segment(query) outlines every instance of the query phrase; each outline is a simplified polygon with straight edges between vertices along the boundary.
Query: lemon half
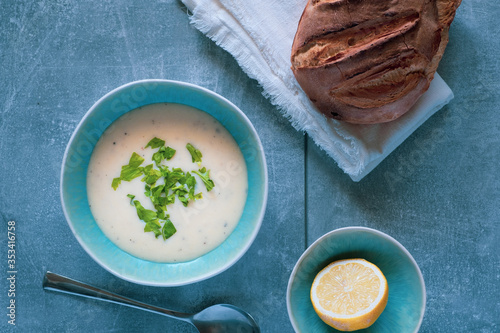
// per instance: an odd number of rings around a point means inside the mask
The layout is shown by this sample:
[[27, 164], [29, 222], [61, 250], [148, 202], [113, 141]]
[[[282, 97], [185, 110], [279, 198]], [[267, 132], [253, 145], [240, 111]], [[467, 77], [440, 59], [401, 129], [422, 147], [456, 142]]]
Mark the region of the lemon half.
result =
[[363, 259], [347, 259], [333, 262], [319, 272], [315, 278], [311, 288], [311, 301], [316, 312], [324, 322], [338, 330], [345, 331], [352, 331], [366, 328], [372, 325], [378, 318], [385, 308], [388, 300], [388, 285], [385, 277], [377, 266]]

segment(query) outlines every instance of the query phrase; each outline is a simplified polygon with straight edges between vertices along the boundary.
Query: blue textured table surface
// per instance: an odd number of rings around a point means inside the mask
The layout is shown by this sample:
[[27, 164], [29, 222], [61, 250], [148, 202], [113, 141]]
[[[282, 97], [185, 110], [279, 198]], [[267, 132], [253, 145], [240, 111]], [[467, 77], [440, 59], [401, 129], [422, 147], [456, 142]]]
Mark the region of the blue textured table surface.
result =
[[[402, 243], [412, 254], [423, 272], [427, 290], [427, 306], [420, 332], [500, 332], [500, 116], [500, 65], [498, 54], [500, 50], [500, 3], [496, 1], [464, 0], [452, 25], [449, 44], [438, 71], [455, 93], [455, 99], [429, 120], [361, 182], [355, 183], [302, 133], [297, 132], [263, 96], [257, 83], [246, 76], [231, 56], [190, 25], [186, 8], [176, 0], [147, 2], [131, 1], [6, 1], [0, 3], [0, 190], [0, 331], [41, 332], [196, 332], [188, 324], [126, 307], [41, 290], [42, 277], [48, 269], [152, 304], [189, 312], [220, 302], [236, 304], [252, 313], [265, 332], [292, 332], [285, 304], [287, 281], [295, 263], [307, 246], [329, 230], [352, 225], [368, 226], [387, 233]], [[254, 124], [264, 145], [269, 169], [269, 201], [262, 227], [253, 245], [240, 261], [219, 276], [186, 287], [164, 288], [140, 286], [118, 279], [97, 265], [79, 245], [65, 221], [59, 199], [60, 166], [65, 146], [80, 119], [96, 100], [112, 89], [128, 82], [147, 78], [160, 78], [184, 81], [203, 86], [224, 96], [241, 108]], [[9, 295], [12, 285], [8, 279], [8, 221], [16, 221], [15, 295]], [[15, 327], [9, 324], [9, 303], [15, 299]]]

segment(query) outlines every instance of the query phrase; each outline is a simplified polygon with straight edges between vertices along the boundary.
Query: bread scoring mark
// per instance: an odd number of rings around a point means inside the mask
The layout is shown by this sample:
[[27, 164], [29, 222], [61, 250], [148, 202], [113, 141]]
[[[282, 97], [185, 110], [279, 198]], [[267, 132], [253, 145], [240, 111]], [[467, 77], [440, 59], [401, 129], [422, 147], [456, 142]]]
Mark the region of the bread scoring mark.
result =
[[347, 0], [312, 0], [312, 4], [313, 6], [317, 6], [325, 8], [328, 10], [328, 7], [332, 7], [343, 5], [347, 3], [349, 1]]
[[[295, 68], [308, 67], [319, 67], [331, 63], [338, 62], [356, 55], [378, 47], [396, 38], [403, 36], [404, 40], [404, 34], [416, 27], [420, 19], [419, 13], [415, 11], [411, 11], [391, 16], [368, 20], [360, 24], [353, 24], [346, 28], [335, 32], [328, 31], [320, 36], [316, 36], [307, 43], [297, 50], [291, 62]], [[408, 50], [408, 45], [405, 44]]]
[[390, 59], [383, 64], [376, 66], [370, 70], [355, 76], [348, 80], [344, 81], [339, 85], [330, 89], [330, 96], [348, 105], [363, 109], [380, 107], [397, 100], [417, 87], [422, 80], [426, 80], [425, 67], [427, 61], [426, 57], [412, 50], [410, 50], [398, 57], [394, 57]]
[[319, 11], [325, 12], [332, 11], [337, 11], [339, 7], [343, 6], [345, 5], [347, 12], [348, 15], [351, 21], [353, 21], [352, 18], [350, 8], [350, 4], [349, 0], [312, 0], [312, 5], [316, 7]]

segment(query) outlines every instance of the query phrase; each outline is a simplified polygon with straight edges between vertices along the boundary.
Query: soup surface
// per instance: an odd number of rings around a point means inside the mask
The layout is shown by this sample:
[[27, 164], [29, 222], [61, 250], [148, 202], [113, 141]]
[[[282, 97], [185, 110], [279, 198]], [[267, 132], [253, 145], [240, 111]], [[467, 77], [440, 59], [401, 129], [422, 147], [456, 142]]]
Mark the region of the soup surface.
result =
[[[230, 234], [236, 226], [242, 214], [246, 200], [248, 186], [246, 165], [242, 153], [232, 136], [216, 119], [204, 112], [188, 106], [177, 104], [151, 104], [128, 112], [113, 123], [101, 137], [93, 151], [89, 165], [87, 179], [87, 187], [88, 199], [92, 213], [97, 223], [106, 236], [121, 249], [136, 257], [157, 262], [180, 262], [192, 260], [210, 251], [222, 243]], [[165, 145], [177, 150], [175, 154], [170, 160], [161, 162], [170, 168], [180, 168], [185, 172], [206, 168], [215, 185], [211, 191], [207, 191], [201, 179], [196, 175], [195, 193], [202, 193], [203, 198], [190, 202], [186, 207], [178, 200], [167, 206], [167, 212], [177, 231], [169, 238], [164, 240], [161, 236], [156, 238], [154, 232], [144, 232], [145, 222], [139, 219], [136, 209], [127, 195], [133, 195], [147, 209], [151, 210], [155, 209], [149, 198], [145, 195], [145, 183], [138, 177], [129, 182], [123, 180], [115, 191], [112, 187], [113, 179], [120, 176], [121, 166], [126, 165], [134, 151], [146, 160], [143, 164], [152, 164], [152, 156], [158, 149], [145, 148], [148, 142], [155, 137], [165, 140]], [[202, 152], [202, 161], [200, 165], [192, 161], [192, 156], [186, 148], [188, 142]]]

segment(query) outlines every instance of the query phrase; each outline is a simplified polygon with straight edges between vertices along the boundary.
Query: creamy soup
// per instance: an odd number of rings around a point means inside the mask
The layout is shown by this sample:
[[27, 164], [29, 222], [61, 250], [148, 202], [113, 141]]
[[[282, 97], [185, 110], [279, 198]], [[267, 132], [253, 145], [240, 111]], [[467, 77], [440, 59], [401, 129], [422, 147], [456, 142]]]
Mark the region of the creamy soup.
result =
[[[88, 199], [92, 213], [97, 223], [105, 235], [120, 248], [134, 256], [156, 262], [179, 262], [192, 260], [214, 249], [228, 237], [236, 226], [242, 214], [246, 199], [248, 186], [246, 165], [242, 154], [234, 139], [224, 127], [214, 118], [202, 111], [181, 104], [150, 104], [127, 113], [114, 122], [105, 132], [98, 142], [92, 154], [88, 170], [87, 181]], [[148, 142], [155, 137], [165, 140], [165, 145], [177, 150], [175, 154], [170, 160], [161, 163], [172, 168], [180, 168], [186, 171], [198, 170], [203, 167], [210, 171], [210, 177], [216, 186], [209, 192], [196, 174], [196, 193], [202, 192], [203, 198], [189, 202], [186, 208], [179, 200], [167, 206], [167, 212], [177, 231], [169, 238], [165, 240], [161, 236], [156, 238], [154, 232], [144, 232], [145, 222], [138, 218], [136, 209], [127, 195], [132, 195], [147, 209], [154, 210], [154, 206], [145, 194], [145, 185], [140, 176], [129, 182], [123, 180], [115, 191], [112, 186], [113, 179], [120, 176], [121, 166], [128, 164], [133, 151], [145, 159], [144, 165], [153, 163], [152, 156], [158, 149], [145, 148]], [[200, 165], [193, 163], [191, 154], [186, 148], [186, 143], [190, 143], [202, 153], [202, 161]]]

